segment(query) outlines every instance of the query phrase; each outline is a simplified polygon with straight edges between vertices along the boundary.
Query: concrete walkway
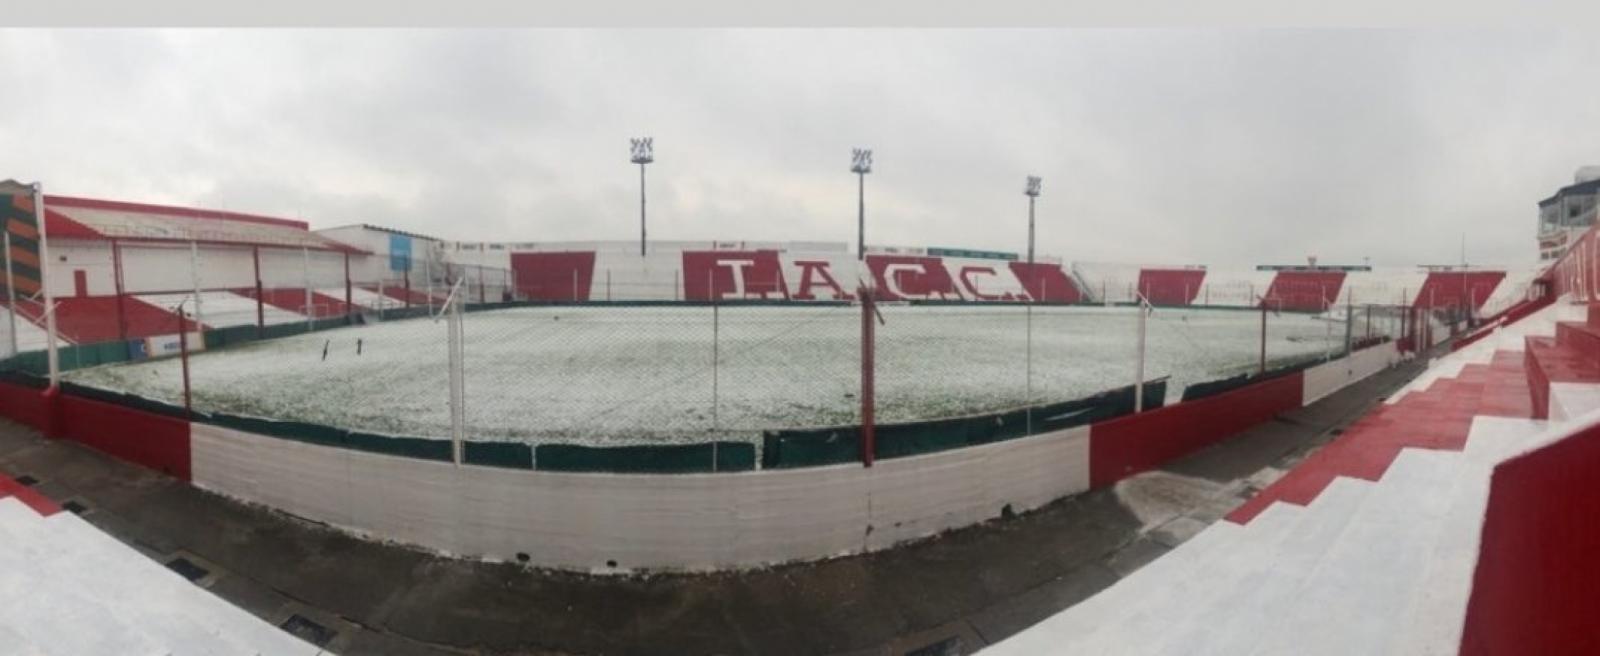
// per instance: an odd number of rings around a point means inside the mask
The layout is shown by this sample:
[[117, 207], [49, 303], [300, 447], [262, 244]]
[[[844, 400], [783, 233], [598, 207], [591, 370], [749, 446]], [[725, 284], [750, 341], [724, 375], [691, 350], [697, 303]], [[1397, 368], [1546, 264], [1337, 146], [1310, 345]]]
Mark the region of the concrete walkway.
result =
[[1220, 519], [1417, 373], [1420, 363], [1400, 366], [1157, 471], [1050, 505], [1036, 512], [955, 532], [887, 552], [735, 574], [638, 577], [594, 577], [534, 570], [511, 563], [470, 562], [367, 541], [282, 514], [219, 497], [74, 444], [45, 440], [30, 430], [0, 420], [0, 471], [34, 481], [34, 489], [80, 512], [83, 519], [165, 565], [182, 558], [194, 583], [318, 645], [342, 654], [500, 653], [661, 653], [866, 654], [964, 654], [1006, 638], [1102, 590]]

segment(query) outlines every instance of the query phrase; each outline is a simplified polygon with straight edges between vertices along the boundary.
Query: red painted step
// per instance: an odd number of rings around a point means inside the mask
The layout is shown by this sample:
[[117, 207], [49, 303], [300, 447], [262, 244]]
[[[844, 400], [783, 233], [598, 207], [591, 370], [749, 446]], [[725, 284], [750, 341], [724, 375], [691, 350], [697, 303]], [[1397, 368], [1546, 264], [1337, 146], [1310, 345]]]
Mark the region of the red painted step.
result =
[[1550, 383], [1557, 382], [1600, 383], [1600, 359], [1585, 354], [1574, 348], [1557, 343], [1555, 339], [1544, 337], [1527, 337], [1525, 341], [1525, 363], [1534, 418], [1548, 419]]
[[[300, 314], [317, 318], [339, 317], [349, 314], [349, 307], [343, 300], [313, 291], [311, 297], [311, 308], [307, 307], [305, 288], [273, 288], [263, 290], [261, 300], [268, 305]], [[237, 289], [235, 292], [253, 299], [257, 297], [254, 288]]]
[[[119, 309], [117, 296], [68, 297], [55, 298], [57, 333], [74, 343], [84, 344], [119, 340], [124, 336], [128, 339], [140, 339], [156, 335], [172, 335], [178, 332], [178, 318], [175, 313], [132, 296], [125, 296]], [[29, 303], [17, 303], [18, 311], [36, 324], [43, 325], [41, 306]], [[119, 315], [125, 326], [125, 330], [118, 330]], [[195, 329], [191, 321], [190, 330]]]
[[1496, 407], [1504, 412], [1516, 408], [1499, 397], [1515, 377], [1515, 355], [1487, 365], [1477, 364], [1464, 366], [1460, 377], [1437, 379], [1428, 389], [1409, 393], [1395, 404], [1380, 406], [1351, 425], [1337, 438], [1225, 517], [1236, 523], [1247, 523], [1274, 502], [1308, 505], [1336, 478], [1341, 476], [1372, 481], [1379, 480], [1403, 448], [1417, 448], [1458, 451], [1464, 448], [1474, 415], [1483, 414], [1481, 407], [1492, 389], [1496, 395]]

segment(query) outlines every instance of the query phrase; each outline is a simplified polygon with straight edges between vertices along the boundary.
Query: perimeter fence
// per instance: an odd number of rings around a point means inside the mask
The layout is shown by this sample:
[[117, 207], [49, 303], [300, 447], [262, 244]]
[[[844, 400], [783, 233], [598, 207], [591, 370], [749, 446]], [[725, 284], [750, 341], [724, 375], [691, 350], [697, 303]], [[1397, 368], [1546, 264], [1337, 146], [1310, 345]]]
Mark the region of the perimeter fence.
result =
[[[744, 280], [735, 299], [715, 279], [680, 291], [705, 300], [670, 302], [531, 299], [543, 283], [496, 269], [410, 260], [375, 271], [352, 267], [347, 253], [241, 247], [201, 251], [162, 278], [120, 272], [108, 325], [66, 321], [68, 332], [91, 329], [118, 339], [59, 348], [70, 385], [179, 409], [204, 421], [314, 442], [468, 463], [572, 472], [719, 472], [802, 467], [902, 457], [1062, 430], [1225, 391], [1395, 339], [1408, 350], [1449, 332], [1465, 318], [1442, 308], [1365, 305], [1308, 313], [1265, 307], [1233, 309], [1028, 303], [867, 302], [864, 292], [809, 304], [780, 303], [782, 284]], [[183, 262], [176, 254], [141, 245], [120, 252], [114, 267], [142, 261]], [[7, 360], [11, 367], [39, 373], [44, 364], [32, 353]], [[577, 290], [605, 288], [597, 282], [578, 280]], [[248, 261], [249, 277], [227, 277]]]

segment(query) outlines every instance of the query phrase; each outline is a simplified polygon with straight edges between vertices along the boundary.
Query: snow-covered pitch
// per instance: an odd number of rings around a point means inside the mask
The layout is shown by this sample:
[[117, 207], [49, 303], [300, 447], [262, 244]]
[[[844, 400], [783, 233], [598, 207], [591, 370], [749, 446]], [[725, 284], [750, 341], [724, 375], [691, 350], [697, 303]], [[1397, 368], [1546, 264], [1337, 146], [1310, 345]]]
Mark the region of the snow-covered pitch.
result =
[[[611, 445], [737, 439], [758, 441], [762, 430], [849, 425], [859, 419], [860, 307], [545, 307], [476, 312], [465, 315], [465, 410], [469, 438]], [[877, 420], [891, 422], [965, 415], [1078, 398], [1135, 381], [1137, 314], [1131, 307], [884, 306], [876, 334]], [[194, 409], [309, 422], [385, 434], [445, 438], [449, 436], [447, 328], [444, 320], [414, 319], [350, 327], [198, 353], [191, 358]], [[1148, 317], [1145, 377], [1171, 376], [1168, 398], [1175, 402], [1186, 385], [1254, 370], [1259, 358], [1260, 313], [1254, 311], [1158, 309]], [[182, 404], [182, 378], [177, 358], [82, 369], [67, 375], [73, 382]], [[1288, 313], [1268, 317], [1268, 359], [1275, 364], [1337, 352], [1344, 346], [1345, 324]], [[1366, 323], [1357, 317], [1356, 335], [1366, 335]], [[1375, 319], [1374, 333], [1390, 326]]]

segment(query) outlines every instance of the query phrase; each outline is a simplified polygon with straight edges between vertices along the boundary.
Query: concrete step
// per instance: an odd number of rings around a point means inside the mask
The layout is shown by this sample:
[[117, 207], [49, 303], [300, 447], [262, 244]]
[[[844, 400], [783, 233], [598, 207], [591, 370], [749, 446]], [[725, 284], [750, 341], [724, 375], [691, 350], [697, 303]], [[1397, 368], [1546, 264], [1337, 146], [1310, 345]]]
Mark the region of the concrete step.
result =
[[0, 542], [8, 547], [0, 556], [11, 566], [0, 566], [0, 578], [28, 590], [30, 621], [23, 633], [36, 644], [52, 645], [48, 651], [64, 653], [157, 653], [196, 654], [251, 653], [316, 654], [321, 650], [210, 594], [167, 568], [119, 542], [69, 512], [42, 518], [13, 499], [0, 500], [5, 533]]
[[985, 650], [986, 654], [1023, 656], [1058, 651], [1064, 641], [1082, 638], [1125, 615], [1127, 606], [1141, 601], [1151, 588], [1193, 571], [1196, 564], [1205, 560], [1211, 552], [1232, 548], [1246, 527], [1218, 521], [1179, 546], [1091, 597]]
[[1273, 544], [1271, 553], [1260, 558], [1258, 566], [1231, 584], [1216, 586], [1219, 593], [1207, 599], [1191, 613], [1173, 624], [1159, 639], [1159, 647], [1152, 651], [1159, 654], [1230, 655], [1240, 653], [1253, 644], [1262, 629], [1295, 603], [1294, 594], [1329, 545], [1344, 529], [1377, 484], [1350, 478], [1341, 478], [1334, 481], [1301, 515], [1283, 539]]
[[1154, 653], [1159, 638], [1176, 622], [1194, 613], [1199, 599], [1216, 592], [1219, 586], [1229, 585], [1244, 572], [1257, 565], [1279, 540], [1283, 539], [1295, 525], [1304, 508], [1280, 504], [1266, 511], [1236, 536], [1226, 548], [1209, 550], [1203, 557], [1193, 561], [1182, 573], [1162, 579], [1149, 578], [1138, 581], [1126, 592], [1131, 601], [1119, 604], [1117, 613], [1088, 632], [1065, 637], [1072, 653]]
[[1292, 595], [1293, 605], [1254, 633], [1260, 638], [1249, 651], [1258, 654], [1373, 654], [1384, 646], [1410, 605], [1436, 537], [1453, 500], [1452, 493], [1465, 458], [1461, 453], [1405, 449], [1336, 539], [1329, 543], [1311, 573]]
[[1481, 416], [1474, 424], [1454, 493], [1454, 503], [1442, 523], [1416, 592], [1401, 624], [1404, 630], [1394, 633], [1387, 646], [1386, 653], [1410, 655], [1454, 654], [1459, 649], [1468, 598], [1470, 594], [1493, 466], [1524, 449], [1551, 427], [1547, 422]]

